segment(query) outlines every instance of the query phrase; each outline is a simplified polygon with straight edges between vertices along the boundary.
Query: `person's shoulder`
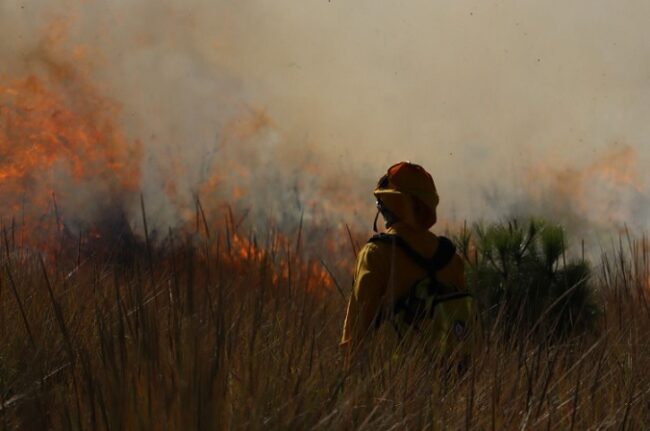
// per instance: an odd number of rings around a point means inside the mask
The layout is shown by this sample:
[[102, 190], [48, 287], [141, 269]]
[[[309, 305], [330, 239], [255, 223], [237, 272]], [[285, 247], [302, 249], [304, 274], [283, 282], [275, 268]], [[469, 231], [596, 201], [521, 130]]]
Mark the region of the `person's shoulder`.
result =
[[441, 242], [445, 242], [447, 247], [450, 247], [453, 251], [453, 255], [452, 255], [450, 263], [457, 265], [463, 266], [463, 260], [459, 253], [457, 248], [453, 241], [450, 237], [443, 235], [436, 235], [432, 233], [430, 234], [434, 237], [438, 247], [440, 246]]
[[366, 242], [366, 243], [359, 251], [358, 255], [360, 259], [370, 260], [374, 260], [383, 258], [384, 256], [388, 256], [390, 249], [390, 244], [384, 241], [373, 239], [376, 237], [373, 237]]
[[376, 253], [384, 248], [388, 245], [387, 241], [380, 239], [378, 235], [372, 237], [364, 244], [359, 253]]
[[453, 240], [448, 237], [444, 235], [437, 235], [429, 231], [427, 233], [427, 237], [429, 241], [433, 241], [435, 243], [436, 249], [441, 246], [440, 245], [443, 240], [450, 247], [452, 247], [454, 252], [449, 261], [448, 265], [453, 268], [460, 271], [464, 270], [464, 263], [463, 259], [459, 254]]

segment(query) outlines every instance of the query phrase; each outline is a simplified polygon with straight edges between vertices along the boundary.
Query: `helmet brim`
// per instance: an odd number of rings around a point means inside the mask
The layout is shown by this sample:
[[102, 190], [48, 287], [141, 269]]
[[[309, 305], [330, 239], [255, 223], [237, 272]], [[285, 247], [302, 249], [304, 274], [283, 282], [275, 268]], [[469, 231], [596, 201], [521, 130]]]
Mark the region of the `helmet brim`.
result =
[[377, 189], [373, 192], [375, 196], [388, 195], [397, 195], [397, 194], [401, 195], [406, 194], [401, 191], [394, 189], [384, 188], [386, 189]]
[[377, 189], [373, 192], [376, 197], [380, 197], [383, 195], [410, 195], [417, 198], [424, 204], [432, 211], [435, 212], [439, 202], [437, 196], [433, 196], [429, 194], [424, 193], [412, 192], [403, 192], [399, 190], [395, 189], [385, 188], [387, 189]]

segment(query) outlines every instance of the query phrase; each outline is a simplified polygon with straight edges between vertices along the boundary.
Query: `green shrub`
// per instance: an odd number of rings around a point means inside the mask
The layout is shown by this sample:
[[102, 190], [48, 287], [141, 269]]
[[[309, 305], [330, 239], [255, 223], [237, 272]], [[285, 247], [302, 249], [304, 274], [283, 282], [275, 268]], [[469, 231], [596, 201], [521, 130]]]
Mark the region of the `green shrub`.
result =
[[582, 259], [568, 259], [566, 235], [562, 227], [542, 220], [532, 219], [523, 224], [515, 218], [505, 222], [488, 224], [475, 224], [472, 229], [465, 227], [456, 238], [457, 245], [467, 261], [467, 277], [468, 285], [478, 299], [489, 324], [498, 323], [507, 337], [516, 333], [527, 335], [532, 333], [545, 337], [565, 336], [593, 328], [599, 313], [599, 309], [588, 263]]

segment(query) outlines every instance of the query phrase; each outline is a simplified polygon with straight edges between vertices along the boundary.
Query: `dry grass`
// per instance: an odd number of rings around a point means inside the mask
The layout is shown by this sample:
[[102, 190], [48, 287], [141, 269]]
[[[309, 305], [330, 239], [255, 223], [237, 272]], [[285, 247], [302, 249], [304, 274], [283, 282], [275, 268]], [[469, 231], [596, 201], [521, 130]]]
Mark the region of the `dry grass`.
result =
[[[552, 343], [539, 343], [522, 335], [505, 340], [495, 328], [486, 328], [485, 342], [477, 346], [472, 365], [463, 376], [444, 375], [416, 345], [398, 345], [390, 329], [380, 330], [369, 346], [365, 359], [345, 370], [337, 347], [348, 289], [323, 278], [320, 266], [304, 260], [305, 252], [296, 252], [302, 240], [289, 241], [273, 235], [260, 245], [238, 236], [234, 225], [201, 237], [176, 235], [117, 265], [105, 255], [75, 256], [75, 251], [51, 253], [44, 262], [38, 255], [16, 246], [9, 233], [4, 237], [0, 279], [0, 426], [4, 429], [404, 429], [643, 429], [650, 425], [650, 325], [648, 241], [624, 240], [619, 251], [604, 257], [595, 281], [605, 299], [605, 310], [596, 332]], [[321, 257], [327, 262], [347, 260], [335, 254]]]

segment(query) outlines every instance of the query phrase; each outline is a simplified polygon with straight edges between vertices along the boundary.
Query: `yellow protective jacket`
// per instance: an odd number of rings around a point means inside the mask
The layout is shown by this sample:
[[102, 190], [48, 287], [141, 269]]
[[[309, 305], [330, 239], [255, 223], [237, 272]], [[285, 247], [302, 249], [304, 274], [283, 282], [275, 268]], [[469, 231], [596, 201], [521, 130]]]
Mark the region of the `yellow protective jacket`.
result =
[[[428, 275], [425, 269], [419, 266], [397, 246], [392, 244], [375, 242], [366, 244], [360, 251], [357, 260], [353, 290], [348, 304], [341, 342], [341, 347], [348, 352], [352, 352], [372, 329], [374, 319], [382, 309], [389, 309], [395, 300], [406, 295], [414, 284]], [[397, 222], [386, 233], [400, 236], [416, 251], [424, 257], [432, 257], [438, 248], [438, 237], [427, 230], [416, 229], [407, 223]], [[436, 274], [440, 282], [461, 289], [465, 288], [463, 260], [455, 254], [451, 261]]]

